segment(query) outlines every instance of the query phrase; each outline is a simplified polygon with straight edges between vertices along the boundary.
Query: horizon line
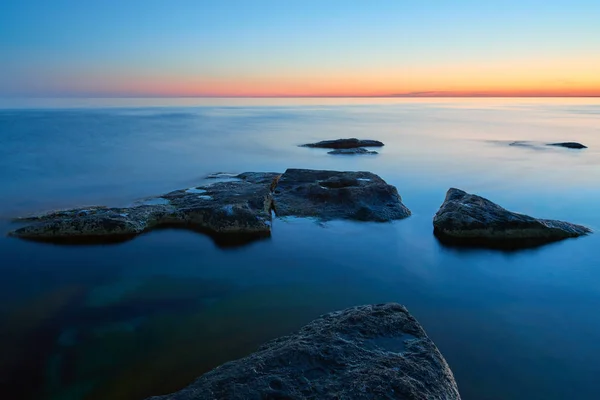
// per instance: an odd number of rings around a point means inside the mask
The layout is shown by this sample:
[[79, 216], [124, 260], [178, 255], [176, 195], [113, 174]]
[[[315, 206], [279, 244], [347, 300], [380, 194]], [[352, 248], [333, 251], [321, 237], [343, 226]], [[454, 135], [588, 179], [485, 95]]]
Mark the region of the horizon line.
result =
[[458, 94], [447, 95], [439, 94], [421, 94], [419, 95], [57, 95], [19, 96], [5, 96], [0, 95], [0, 97], [6, 100], [13, 99], [65, 99], [114, 98], [181, 98], [283, 98], [409, 98], [413, 99], [424, 98], [600, 98], [600, 94], [588, 95], [554, 95], [550, 94], [546, 95], [490, 95], [466, 94], [462, 95]]

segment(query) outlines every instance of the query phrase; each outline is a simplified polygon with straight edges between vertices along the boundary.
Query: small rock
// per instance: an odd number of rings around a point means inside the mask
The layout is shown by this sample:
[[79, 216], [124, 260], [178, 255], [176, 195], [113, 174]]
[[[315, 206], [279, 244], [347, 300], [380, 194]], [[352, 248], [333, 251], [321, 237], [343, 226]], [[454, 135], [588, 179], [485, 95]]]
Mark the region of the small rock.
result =
[[454, 377], [445, 359], [417, 321], [403, 306], [393, 303], [355, 307], [324, 315], [300, 329], [297, 333], [276, 339], [264, 345], [256, 352], [244, 358], [226, 363], [203, 375], [188, 387], [169, 395], [153, 397], [147, 400], [280, 399], [386, 399], [411, 400], [432, 399], [459, 400], [460, 396]]
[[364, 148], [360, 147], [361, 148], [343, 149], [339, 149], [333, 150], [328, 152], [328, 154], [339, 155], [347, 155], [368, 154], [378, 154], [378, 152], [376, 151], [370, 151]]
[[505, 209], [485, 198], [465, 192], [451, 187], [447, 192], [445, 201], [435, 215], [433, 221], [435, 235], [443, 242], [451, 244], [514, 248], [529, 247], [560, 240], [590, 234], [591, 230], [583, 226], [555, 220], [538, 219], [525, 215], [512, 212]]
[[319, 148], [342, 149], [346, 149], [364, 147], [381, 147], [385, 145], [382, 142], [374, 140], [360, 140], [356, 138], [351, 138], [347, 139], [328, 140], [312, 143], [301, 145], [301, 147]]
[[534, 143], [527, 141], [514, 141], [509, 143], [509, 146], [522, 147], [534, 147], [535, 145]]
[[584, 149], [588, 147], [580, 143], [574, 142], [563, 142], [561, 143], [552, 143], [547, 145], [550, 146], [556, 146], [563, 147], [571, 149]]

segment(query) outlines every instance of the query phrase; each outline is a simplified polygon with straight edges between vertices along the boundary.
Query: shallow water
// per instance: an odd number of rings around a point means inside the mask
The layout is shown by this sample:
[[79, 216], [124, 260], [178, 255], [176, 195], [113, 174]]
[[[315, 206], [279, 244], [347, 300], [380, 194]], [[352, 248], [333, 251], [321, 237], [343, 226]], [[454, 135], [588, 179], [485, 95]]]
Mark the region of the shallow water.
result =
[[[283, 171], [288, 167], [372, 171], [396, 186], [414, 216], [391, 224], [336, 222], [322, 224], [295, 218], [274, 221], [272, 238], [233, 248], [220, 248], [207, 236], [180, 230], [160, 230], [119, 245], [65, 247], [0, 237], [0, 385], [8, 399], [139, 399], [176, 390], [222, 362], [248, 354], [264, 341], [294, 330], [324, 312], [365, 303], [393, 301], [403, 303], [416, 316], [450, 363], [464, 399], [597, 399], [600, 350], [600, 234], [517, 252], [459, 249], [441, 246], [432, 235], [431, 219], [450, 186], [483, 195], [508, 208], [540, 217], [562, 219], [600, 229], [600, 101], [596, 99], [431, 99], [427, 100], [377, 99], [104, 99], [100, 100], [41, 100], [34, 104], [3, 103], [0, 112], [0, 231], [5, 234], [12, 226], [7, 218], [49, 209], [99, 204], [126, 205], [156, 194], [197, 185], [212, 172]], [[377, 156], [330, 156], [325, 150], [301, 148], [295, 145], [325, 138], [352, 137], [379, 139], [387, 143]], [[580, 141], [590, 147], [582, 151], [544, 146], [556, 141]], [[530, 146], [510, 146], [511, 141], [529, 141]]]

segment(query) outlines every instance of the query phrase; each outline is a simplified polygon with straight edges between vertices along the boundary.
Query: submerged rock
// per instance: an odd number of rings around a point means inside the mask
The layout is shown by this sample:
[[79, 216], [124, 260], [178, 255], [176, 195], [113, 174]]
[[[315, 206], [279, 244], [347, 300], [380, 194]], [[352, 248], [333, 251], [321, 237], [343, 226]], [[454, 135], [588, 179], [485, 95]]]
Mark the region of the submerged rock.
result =
[[340, 149], [346, 149], [364, 147], [381, 147], [385, 145], [382, 142], [374, 140], [360, 140], [356, 138], [351, 138], [347, 139], [328, 140], [312, 143], [301, 145], [301, 147], [321, 148]]
[[9, 233], [9, 235], [27, 239], [57, 241], [68, 241], [73, 240], [106, 242], [124, 240], [155, 228], [168, 227], [178, 227], [218, 234], [270, 235], [271, 225], [271, 198], [273, 186], [279, 174], [273, 173], [245, 173], [237, 176], [236, 181], [220, 182], [204, 186], [175, 191], [161, 196], [149, 199], [135, 206], [122, 208], [92, 207], [54, 212], [38, 216], [20, 219], [19, 221], [32, 223]]
[[345, 149], [339, 149], [333, 150], [328, 152], [328, 154], [339, 155], [350, 155], [365, 154], [369, 154], [373, 155], [379, 153], [376, 151], [370, 151], [364, 148], [360, 147], [359, 148]]
[[562, 142], [560, 143], [552, 143], [547, 145], [550, 146], [556, 146], [568, 148], [573, 149], [584, 149], [588, 147], [580, 143], [574, 142]]
[[275, 213], [279, 216], [315, 217], [322, 220], [347, 219], [382, 222], [405, 218], [411, 215], [410, 210], [403, 204], [402, 200], [395, 187], [388, 184], [378, 176], [369, 172], [348, 172], [296, 169], [288, 169], [279, 179], [273, 196]]
[[536, 147], [536, 144], [532, 142], [528, 141], [513, 141], [508, 144], [509, 146], [522, 147]]
[[485, 198], [465, 192], [455, 188], [450, 188], [447, 193], [445, 201], [435, 215], [433, 221], [435, 235], [444, 242], [452, 244], [480, 245], [490, 247], [505, 247], [514, 248], [534, 246], [567, 238], [582, 236], [591, 233], [591, 230], [583, 226], [555, 220], [538, 219], [525, 215], [512, 212], [505, 209]]
[[441, 354], [415, 318], [401, 305], [390, 303], [357, 307], [324, 315], [302, 328], [296, 334], [276, 339], [260, 347], [258, 351], [244, 358], [224, 364], [205, 374], [185, 389], [169, 395], [154, 397], [148, 400], [279, 399], [422, 399], [461, 399], [452, 372]]

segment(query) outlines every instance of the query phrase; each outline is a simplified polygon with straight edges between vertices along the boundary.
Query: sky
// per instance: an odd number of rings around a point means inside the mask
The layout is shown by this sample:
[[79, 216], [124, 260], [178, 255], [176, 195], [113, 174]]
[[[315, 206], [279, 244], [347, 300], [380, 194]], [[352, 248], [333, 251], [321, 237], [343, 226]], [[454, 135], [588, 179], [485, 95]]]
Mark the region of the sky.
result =
[[249, 97], [298, 96], [600, 96], [600, 0], [595, 0], [502, 0], [472, 1], [450, 0], [182, 0], [77, 1], [69, 0], [4, 0], [0, 14], [0, 97], [144, 97], [245, 96]]

